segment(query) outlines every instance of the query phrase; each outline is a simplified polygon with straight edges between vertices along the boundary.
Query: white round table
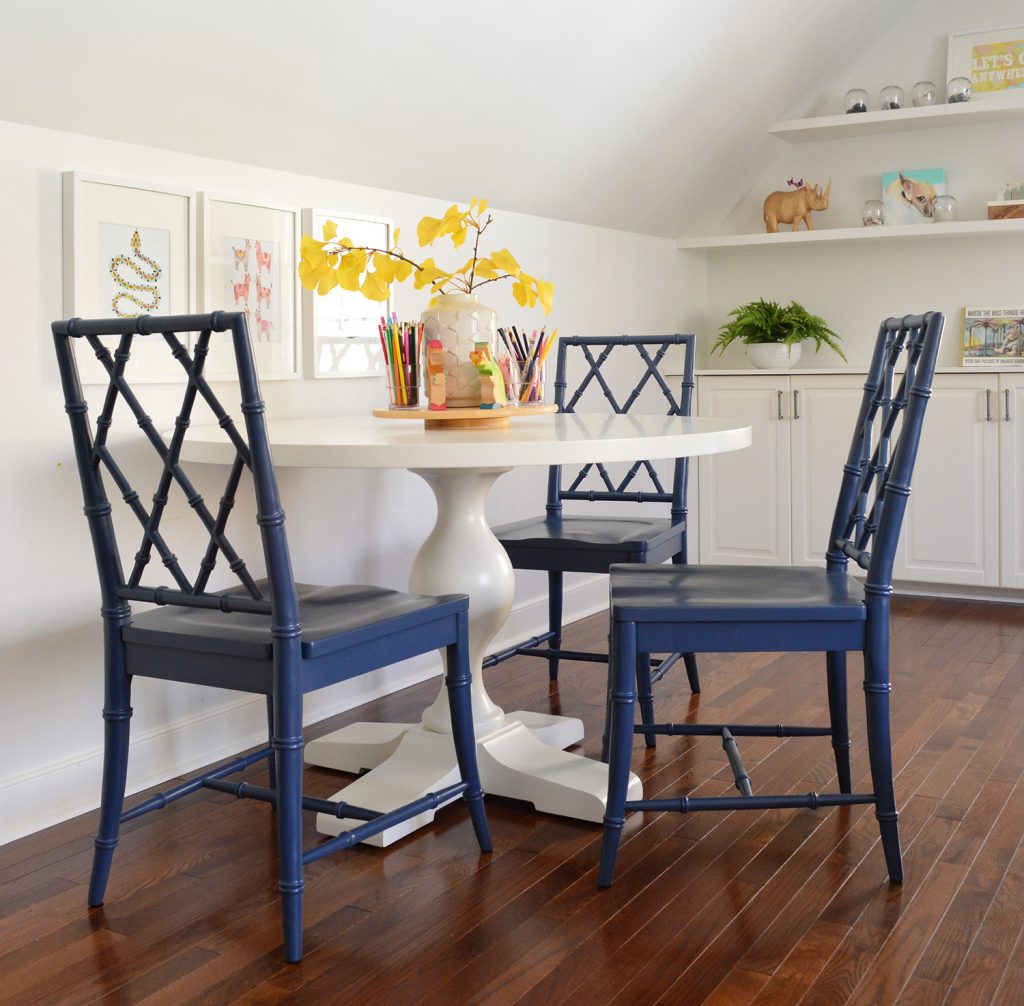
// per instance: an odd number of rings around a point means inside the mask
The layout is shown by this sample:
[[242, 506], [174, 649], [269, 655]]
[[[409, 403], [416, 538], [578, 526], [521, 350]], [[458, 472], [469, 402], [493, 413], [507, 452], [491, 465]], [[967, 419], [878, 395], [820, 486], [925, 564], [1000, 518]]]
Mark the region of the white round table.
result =
[[[652, 460], [726, 452], [750, 446], [751, 428], [713, 419], [631, 415], [562, 414], [517, 418], [505, 430], [427, 430], [420, 421], [346, 417], [274, 420], [268, 424], [274, 462], [280, 467], [406, 468], [425, 479], [438, 503], [435, 525], [413, 561], [409, 590], [425, 595], [464, 594], [469, 596], [469, 641], [474, 718], [484, 792], [528, 801], [541, 811], [599, 823], [603, 817], [607, 783], [606, 765], [561, 750], [583, 739], [581, 720], [529, 711], [504, 712], [486, 694], [480, 663], [511, 611], [515, 583], [512, 565], [486, 522], [485, 499], [493, 482], [516, 466]], [[355, 723], [306, 745], [306, 762], [349, 772], [368, 771], [332, 798], [384, 812], [458, 780], [444, 687], [419, 724]], [[230, 464], [235, 452], [217, 426], [191, 428], [181, 454], [186, 461]], [[433, 810], [370, 839], [373, 845], [385, 846], [433, 820]], [[358, 823], [318, 814], [317, 829], [334, 835]], [[638, 778], [631, 776], [629, 800], [642, 796]]]

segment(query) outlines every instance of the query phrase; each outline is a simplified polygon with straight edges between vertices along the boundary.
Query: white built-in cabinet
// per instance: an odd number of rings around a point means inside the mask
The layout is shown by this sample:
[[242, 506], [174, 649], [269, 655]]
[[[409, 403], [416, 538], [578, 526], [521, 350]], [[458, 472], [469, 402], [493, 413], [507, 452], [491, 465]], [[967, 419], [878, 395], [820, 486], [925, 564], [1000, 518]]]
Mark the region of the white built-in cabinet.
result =
[[699, 551], [701, 563], [782, 564], [811, 565], [823, 562], [843, 461], [859, 406], [864, 376], [853, 375], [805, 376], [753, 375], [701, 377], [698, 381], [698, 414], [750, 423], [754, 445], [746, 451], [703, 457], [699, 464]]
[[[698, 493], [699, 560], [704, 563], [817, 565], [823, 563], [841, 474], [863, 390], [864, 373], [851, 371], [812, 375], [760, 373], [698, 376], [697, 413], [751, 424], [754, 444], [749, 450], [700, 458]], [[1024, 374], [960, 371], [937, 375], [925, 423], [907, 516], [894, 570], [897, 581], [1024, 589]]]

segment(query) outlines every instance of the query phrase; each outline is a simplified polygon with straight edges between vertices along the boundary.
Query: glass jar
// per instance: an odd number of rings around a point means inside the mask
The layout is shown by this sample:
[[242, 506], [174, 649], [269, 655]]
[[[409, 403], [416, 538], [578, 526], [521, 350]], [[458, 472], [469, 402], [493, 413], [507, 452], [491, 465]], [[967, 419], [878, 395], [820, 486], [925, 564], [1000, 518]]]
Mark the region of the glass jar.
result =
[[876, 226], [884, 224], [884, 204], [879, 200], [867, 200], [862, 207], [862, 222], [863, 226]]
[[929, 106], [937, 104], [939, 100], [939, 92], [937, 86], [930, 81], [918, 81], [913, 87], [911, 94], [912, 105], [916, 107]]
[[898, 110], [902, 108], [904, 104], [904, 91], [898, 86], [894, 85], [890, 85], [883, 88], [880, 93], [880, 108], [883, 110]]
[[845, 113], [860, 113], [868, 111], [868, 92], [857, 87], [846, 92], [844, 99]]
[[970, 80], [965, 77], [956, 77], [949, 80], [947, 84], [947, 103], [961, 103], [970, 100], [972, 93], [972, 88]]
[[949, 222], [957, 220], [958, 206], [956, 198], [951, 195], [937, 195], [933, 204], [933, 218], [936, 223], [943, 222]]

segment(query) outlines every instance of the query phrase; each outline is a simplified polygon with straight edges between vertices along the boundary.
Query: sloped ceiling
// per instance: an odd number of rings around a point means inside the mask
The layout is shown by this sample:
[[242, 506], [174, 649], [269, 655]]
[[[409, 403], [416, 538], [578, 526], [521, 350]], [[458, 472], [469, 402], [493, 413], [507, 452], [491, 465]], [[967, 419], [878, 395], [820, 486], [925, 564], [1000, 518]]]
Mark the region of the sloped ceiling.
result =
[[525, 0], [502, 4], [477, 0], [337, 0], [326, 2], [183, 0], [154, 4], [91, 0], [36, 0], [6, 7], [0, 34], [0, 118], [452, 200], [483, 194], [503, 209], [669, 237], [713, 228], [756, 181], [773, 149], [765, 128], [794, 110], [844, 63], [858, 58], [884, 31], [894, 8], [880, 1], [791, 3], [732, 0]]

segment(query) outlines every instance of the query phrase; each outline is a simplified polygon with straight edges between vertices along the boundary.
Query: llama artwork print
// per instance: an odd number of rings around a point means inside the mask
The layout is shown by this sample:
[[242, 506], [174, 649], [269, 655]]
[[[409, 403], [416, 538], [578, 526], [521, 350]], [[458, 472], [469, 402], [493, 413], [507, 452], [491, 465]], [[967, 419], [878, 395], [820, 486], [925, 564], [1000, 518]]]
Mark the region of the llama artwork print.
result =
[[160, 312], [169, 303], [170, 283], [168, 264], [170, 260], [171, 234], [168, 230], [102, 222], [99, 226], [99, 263], [102, 271], [99, 277], [99, 304], [105, 308], [108, 304], [111, 316], [123, 318], [137, 317], [142, 314]]
[[245, 237], [227, 236], [224, 240], [224, 258], [229, 267], [224, 271], [225, 281], [223, 301], [227, 309], [244, 311], [252, 338], [256, 342], [275, 343], [281, 340], [282, 325], [280, 297], [276, 294], [280, 287], [279, 243], [259, 237]]

